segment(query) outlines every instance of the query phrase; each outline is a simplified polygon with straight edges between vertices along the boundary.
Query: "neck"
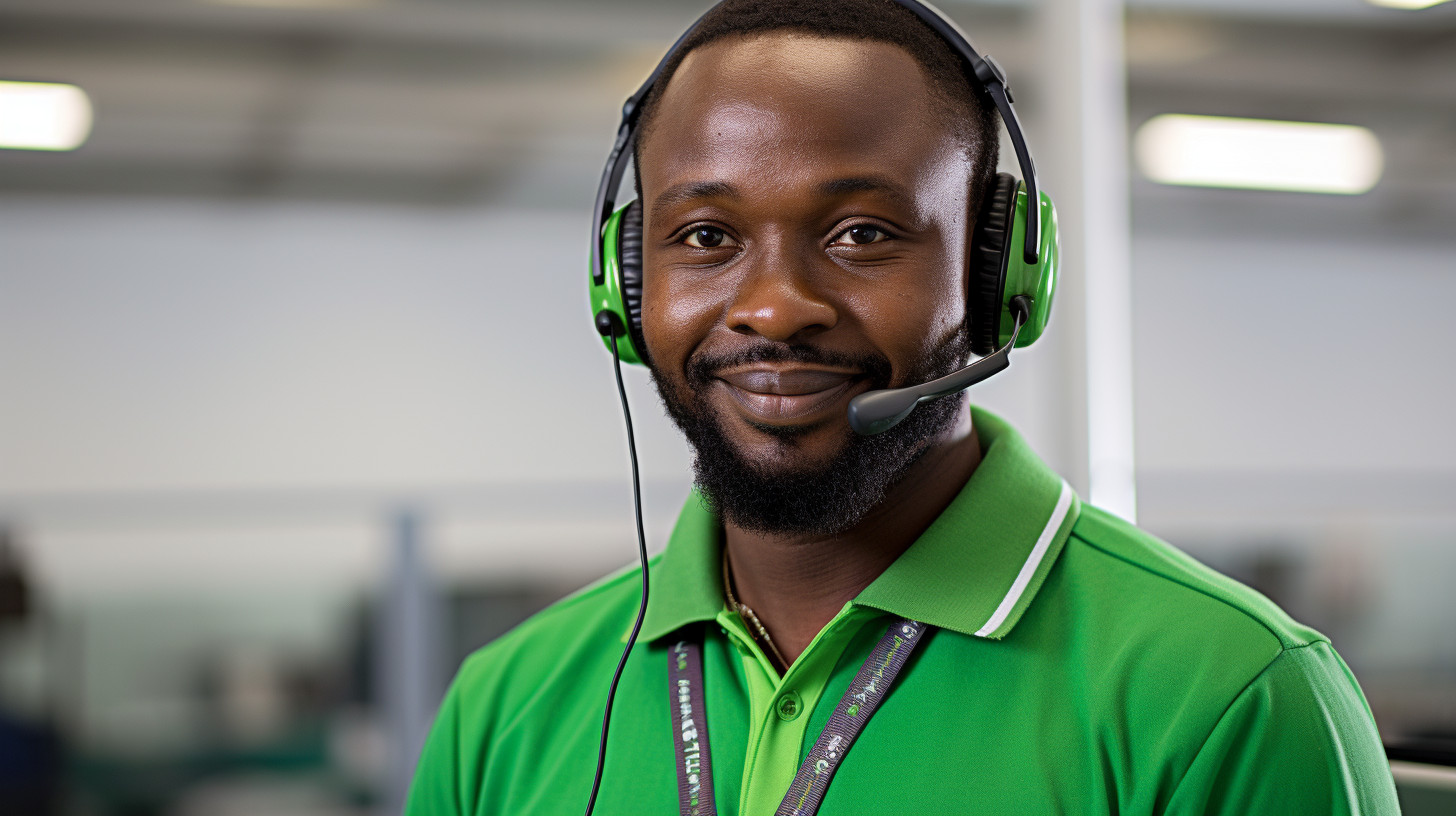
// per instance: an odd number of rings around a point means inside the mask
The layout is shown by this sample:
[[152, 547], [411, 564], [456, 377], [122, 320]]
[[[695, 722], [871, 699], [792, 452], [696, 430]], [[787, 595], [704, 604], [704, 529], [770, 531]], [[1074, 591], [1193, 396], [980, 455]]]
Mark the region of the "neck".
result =
[[753, 609], [786, 659], [792, 664], [825, 625], [911, 545], [955, 497], [980, 462], [980, 447], [968, 411], [957, 426], [930, 446], [885, 497], [863, 520], [848, 530], [833, 536], [780, 536], [747, 531], [725, 522], [725, 544], [737, 599]]

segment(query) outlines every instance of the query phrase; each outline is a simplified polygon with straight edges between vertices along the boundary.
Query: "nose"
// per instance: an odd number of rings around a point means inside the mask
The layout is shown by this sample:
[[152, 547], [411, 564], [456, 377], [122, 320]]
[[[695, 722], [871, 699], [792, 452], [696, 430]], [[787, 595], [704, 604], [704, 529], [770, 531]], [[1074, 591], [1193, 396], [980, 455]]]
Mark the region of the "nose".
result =
[[835, 306], [814, 287], [812, 278], [801, 259], [797, 261], [786, 253], [777, 252], [769, 254], [745, 274], [727, 311], [726, 322], [734, 332], [757, 335], [779, 342], [797, 341], [831, 329], [837, 321], [838, 312]]

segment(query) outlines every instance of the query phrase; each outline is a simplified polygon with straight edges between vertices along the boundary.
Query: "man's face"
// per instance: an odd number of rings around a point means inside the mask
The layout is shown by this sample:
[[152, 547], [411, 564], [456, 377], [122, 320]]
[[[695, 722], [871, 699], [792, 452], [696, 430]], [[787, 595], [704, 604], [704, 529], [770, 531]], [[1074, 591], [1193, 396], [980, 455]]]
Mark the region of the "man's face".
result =
[[[719, 508], [741, 525], [771, 532], [833, 532], [858, 520], [927, 445], [954, 422], [958, 399], [924, 406], [904, 425], [879, 437], [857, 438], [848, 427], [846, 408], [851, 397], [874, 388], [918, 382], [953, 369], [964, 359], [968, 164], [963, 147], [951, 134], [917, 61], [894, 45], [776, 33], [721, 41], [692, 51], [671, 80], [640, 150], [644, 225], [643, 331], [659, 389], [670, 412], [697, 449], [699, 481]], [[724, 494], [749, 484], [751, 494], [791, 485], [796, 492], [823, 490], [834, 479], [848, 480], [853, 505], [802, 524], [749, 509], [738, 512]], [[769, 514], [789, 496], [767, 496]], [[820, 495], [809, 504], [840, 501]], [[815, 515], [809, 506], [788, 515]]]

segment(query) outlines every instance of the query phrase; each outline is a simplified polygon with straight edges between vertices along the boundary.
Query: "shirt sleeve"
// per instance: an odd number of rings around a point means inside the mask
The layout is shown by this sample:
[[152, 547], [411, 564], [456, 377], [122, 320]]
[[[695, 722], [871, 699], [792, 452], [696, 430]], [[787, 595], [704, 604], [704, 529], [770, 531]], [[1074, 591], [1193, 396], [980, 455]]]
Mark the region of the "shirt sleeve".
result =
[[1285, 649], [1235, 698], [1212, 731], [1168, 801], [1167, 816], [1274, 814], [1399, 815], [1399, 807], [1388, 763], [1369, 708], [1351, 672], [1327, 642]]
[[463, 816], [467, 812], [461, 806], [465, 794], [461, 787], [460, 767], [463, 759], [458, 749], [460, 743], [459, 682], [458, 677], [445, 696], [422, 750], [404, 809], [405, 816]]

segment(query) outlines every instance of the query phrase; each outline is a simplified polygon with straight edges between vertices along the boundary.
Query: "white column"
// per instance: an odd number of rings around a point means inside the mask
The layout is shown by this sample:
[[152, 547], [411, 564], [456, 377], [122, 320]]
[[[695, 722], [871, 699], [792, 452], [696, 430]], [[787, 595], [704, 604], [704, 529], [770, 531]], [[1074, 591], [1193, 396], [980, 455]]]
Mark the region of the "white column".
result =
[[442, 662], [441, 604], [437, 588], [428, 570], [417, 517], [408, 511], [397, 514], [392, 532], [389, 564], [377, 613], [375, 667], [377, 682], [377, 701], [385, 729], [389, 763], [383, 781], [382, 814], [397, 814], [402, 812], [419, 755], [441, 696], [438, 672]]
[[1057, 389], [1065, 407], [1064, 444], [1085, 451], [1085, 458], [1074, 456], [1070, 475], [1075, 485], [1085, 477], [1085, 495], [1093, 504], [1135, 521], [1130, 261], [1129, 248], [1126, 85], [1122, 0], [1041, 0], [1035, 58], [1039, 71], [1035, 106], [1038, 124], [1033, 144], [1042, 183], [1058, 204], [1064, 265], [1055, 308], [1055, 342], [1066, 381]]

